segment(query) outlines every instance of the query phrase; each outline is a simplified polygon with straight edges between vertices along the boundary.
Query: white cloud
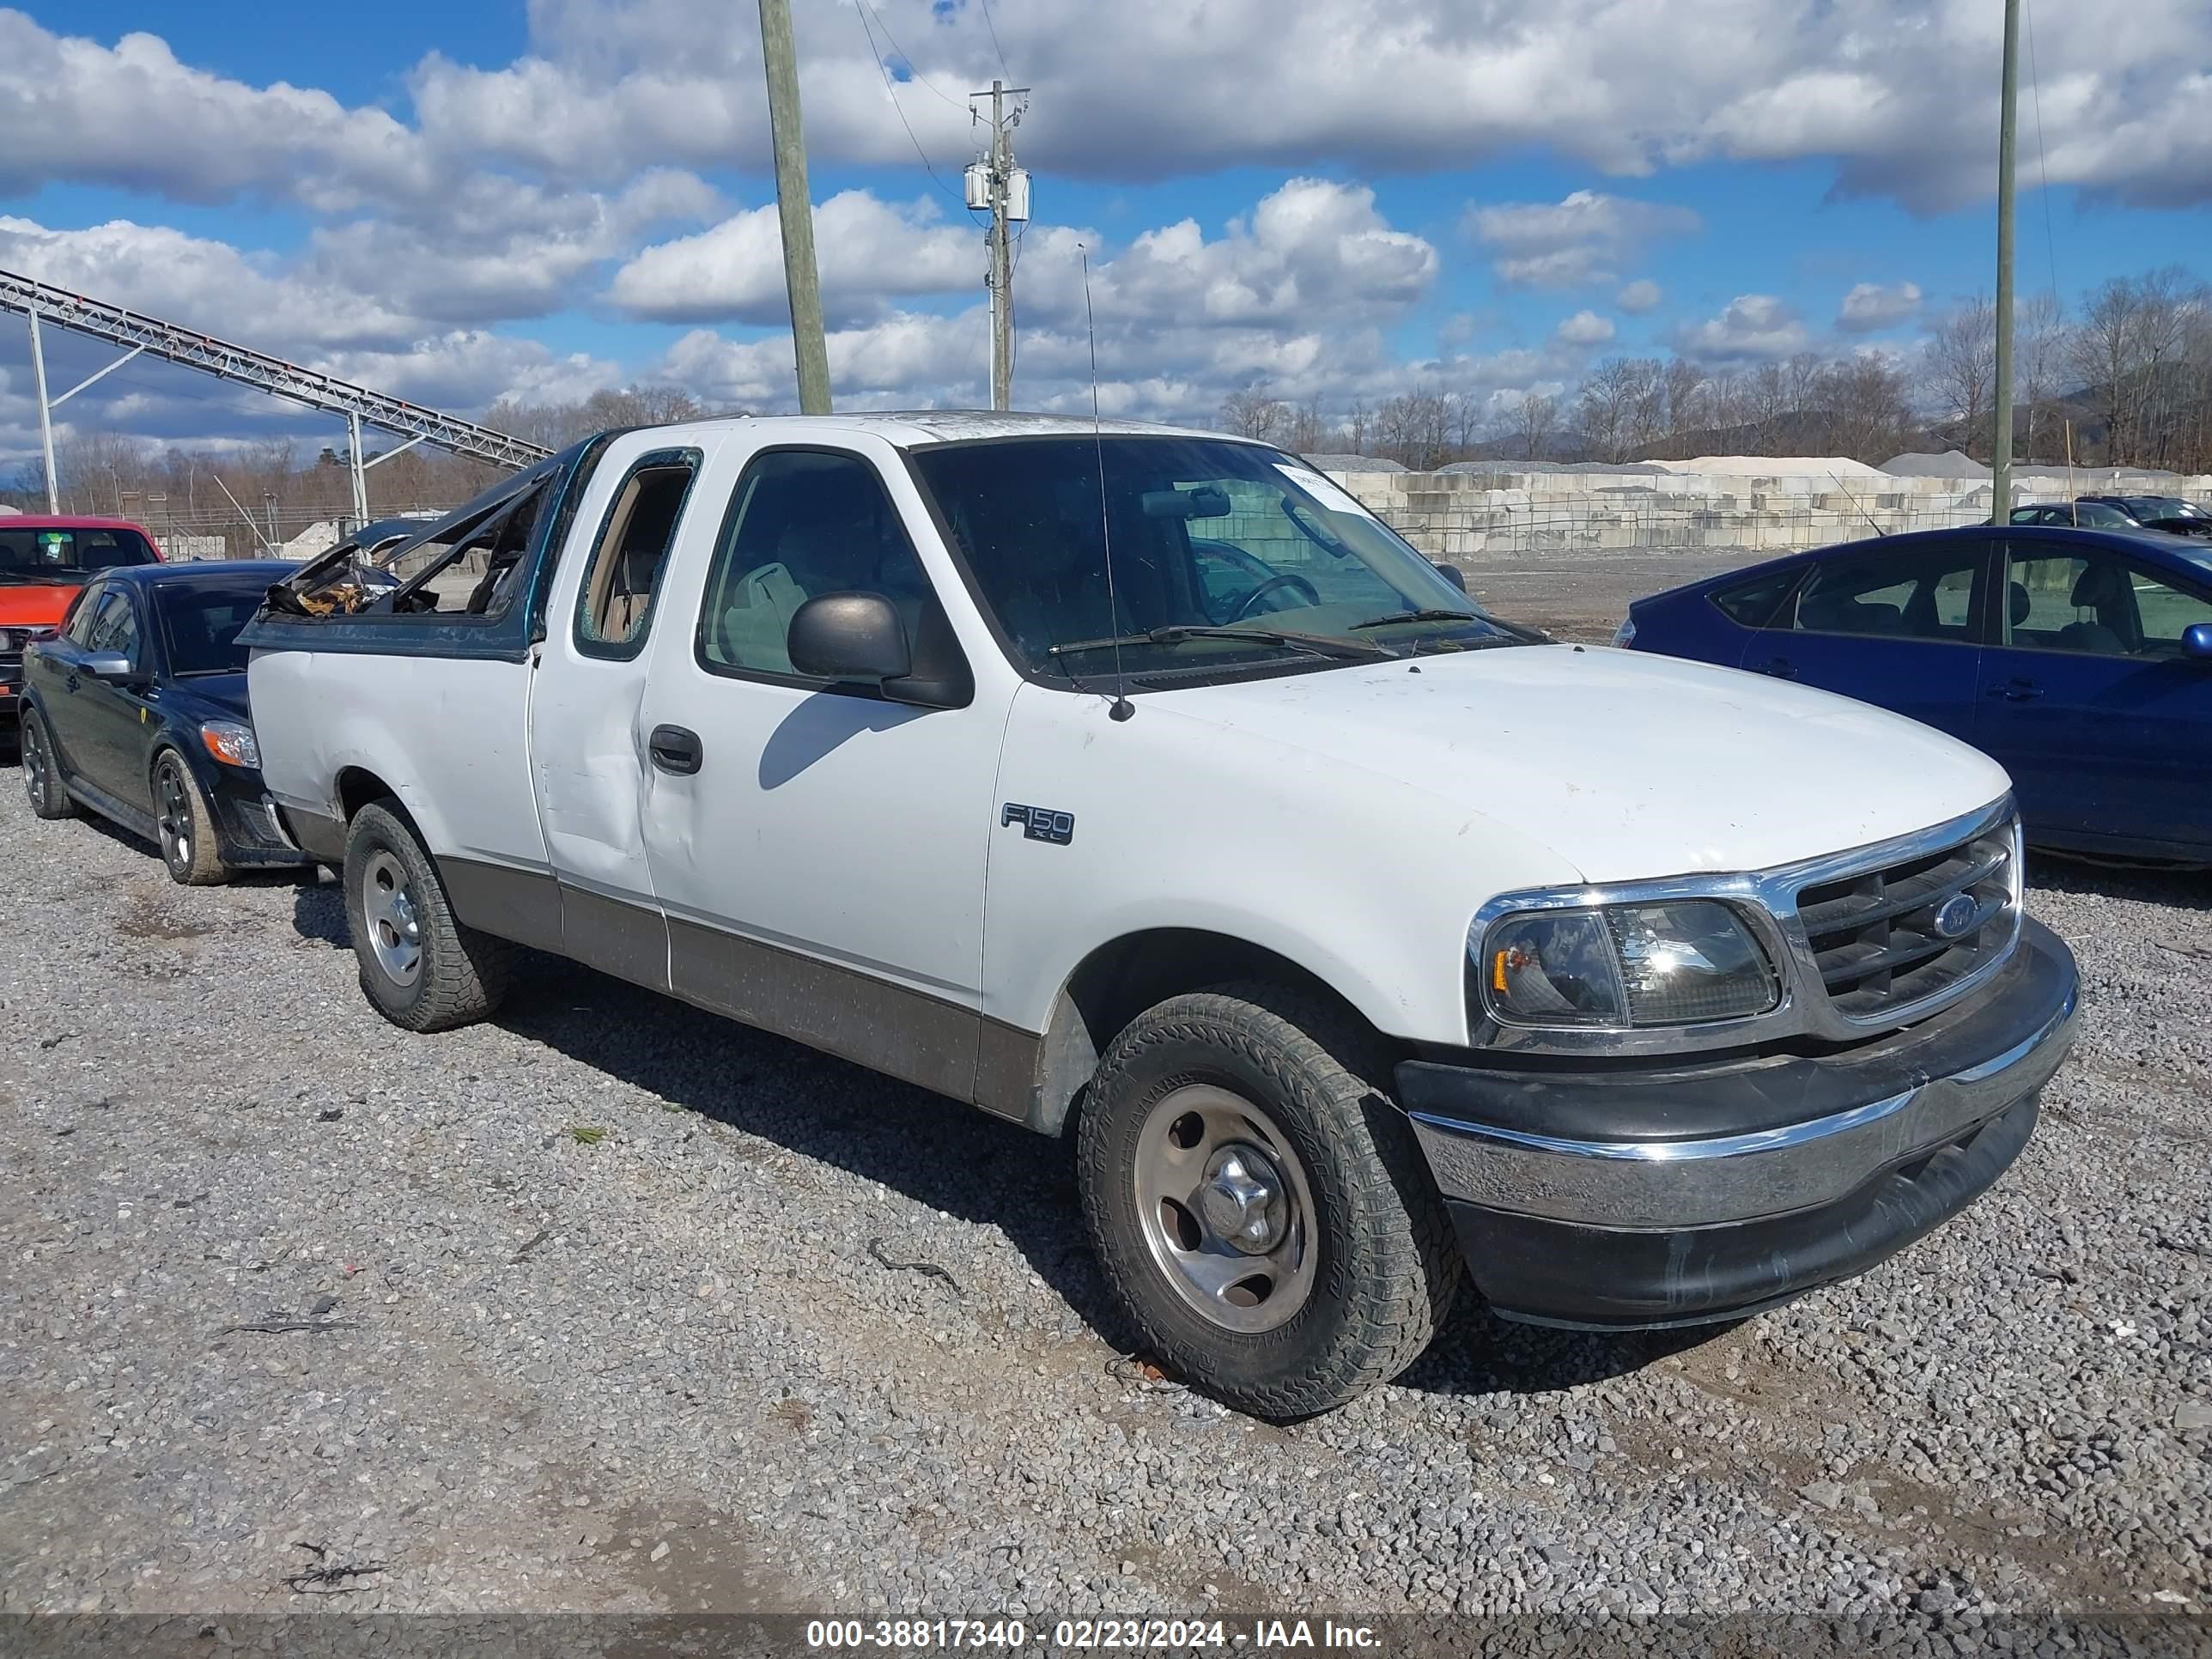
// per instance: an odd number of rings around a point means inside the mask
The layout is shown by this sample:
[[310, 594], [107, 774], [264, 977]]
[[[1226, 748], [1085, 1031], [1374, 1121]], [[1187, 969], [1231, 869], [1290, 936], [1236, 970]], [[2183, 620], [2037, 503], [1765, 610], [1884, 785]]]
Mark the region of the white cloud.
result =
[[[832, 323], [879, 309], [887, 299], [971, 289], [980, 283], [986, 260], [981, 234], [967, 224], [948, 225], [928, 198], [904, 205], [884, 203], [868, 191], [850, 190], [815, 208], [815, 242], [823, 295]], [[772, 204], [744, 211], [701, 233], [642, 249], [616, 273], [607, 294], [613, 304], [633, 316], [673, 322], [734, 320], [769, 324], [788, 317], [777, 208]]]
[[1699, 216], [1687, 209], [1581, 190], [1554, 204], [1471, 204], [1463, 222], [1470, 236], [1493, 252], [1493, 267], [1502, 280], [1516, 286], [1562, 288], [1617, 279], [1612, 266], [1660, 237], [1693, 234], [1703, 228]]
[[[1000, 40], [1036, 92], [1021, 152], [1039, 173], [1146, 179], [1239, 167], [1421, 168], [1541, 149], [1619, 177], [1712, 160], [1832, 161], [1844, 192], [1887, 194], [1921, 211], [1986, 198], [1992, 185], [1998, 16], [1985, 0], [1407, 0], [1380, 12], [1367, 0], [1309, 0], [1293, 8], [1249, 0], [1121, 0], [1106, 27], [1087, 0], [1029, 0], [998, 20]], [[744, 13], [706, 27], [690, 0], [535, 0], [526, 55], [483, 69], [427, 56], [405, 80], [411, 105], [352, 107], [314, 87], [252, 83], [182, 62], [162, 39], [133, 33], [112, 44], [53, 32], [19, 11], [0, 11], [0, 190], [26, 195], [54, 180], [100, 185], [203, 203], [257, 196], [388, 217], [432, 203], [463, 174], [518, 168], [558, 189], [608, 187], [649, 166], [765, 167], [767, 139], [757, 39]], [[2060, 8], [2039, 21], [2042, 128], [2051, 181], [2163, 206], [2212, 200], [2212, 128], [2199, 118], [2212, 86], [2212, 12], [2197, 0], [2136, 0], [2119, 31], [2097, 7]], [[865, 15], [832, 4], [795, 9], [809, 140], [818, 164], [908, 162], [907, 125], [941, 165], [957, 165], [971, 147], [964, 94], [1001, 71], [979, 4], [873, 0]], [[1234, 65], [1232, 87], [1195, 97], [1183, 65]], [[890, 59], [907, 78], [889, 88], [860, 24], [865, 15]]]
[[1656, 310], [1663, 301], [1663, 293], [1659, 284], [1649, 279], [1638, 279], [1625, 285], [1615, 296], [1615, 304], [1621, 311], [1632, 315], [1644, 315]]
[[1604, 343], [1614, 338], [1615, 328], [1611, 320], [1585, 308], [1562, 320], [1555, 330], [1558, 338], [1567, 345], [1587, 348]]
[[1850, 333], [1869, 333], [1894, 327], [1917, 316], [1922, 305], [1922, 290], [1913, 283], [1905, 282], [1888, 286], [1863, 283], [1854, 285], [1843, 298], [1836, 325], [1838, 329]]
[[1674, 331], [1671, 343], [1680, 356], [1701, 362], [1722, 364], [1786, 356], [1810, 346], [1811, 336], [1796, 312], [1777, 297], [1745, 294], [1731, 301], [1717, 316], [1699, 323], [1681, 325]]

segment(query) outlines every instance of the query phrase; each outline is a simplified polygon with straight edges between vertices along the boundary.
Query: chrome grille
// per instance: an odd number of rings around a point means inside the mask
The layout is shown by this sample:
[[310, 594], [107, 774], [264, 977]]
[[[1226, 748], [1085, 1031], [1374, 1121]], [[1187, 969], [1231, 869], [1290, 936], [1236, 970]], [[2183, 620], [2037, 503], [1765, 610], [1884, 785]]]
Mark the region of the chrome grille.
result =
[[2020, 858], [2017, 819], [2010, 817], [1945, 849], [1805, 887], [1797, 895], [1797, 916], [1832, 1005], [1844, 1018], [1878, 1024], [1906, 1017], [1917, 1006], [1995, 967], [2017, 938], [2020, 921]]

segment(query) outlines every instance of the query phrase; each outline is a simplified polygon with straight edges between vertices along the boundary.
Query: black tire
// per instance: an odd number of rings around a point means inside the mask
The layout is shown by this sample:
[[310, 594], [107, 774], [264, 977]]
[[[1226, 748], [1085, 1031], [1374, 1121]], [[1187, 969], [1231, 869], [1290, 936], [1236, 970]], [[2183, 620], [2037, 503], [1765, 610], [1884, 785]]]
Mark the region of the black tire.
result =
[[58, 758], [42, 714], [33, 708], [21, 710], [19, 733], [20, 760], [30, 805], [37, 818], [58, 821], [75, 816], [77, 810], [61, 778]]
[[[343, 875], [346, 910], [364, 993], [387, 1020], [417, 1033], [445, 1030], [481, 1020], [495, 1010], [509, 983], [513, 947], [507, 942], [464, 925], [456, 919], [435, 866], [414, 830], [390, 802], [364, 806], [350, 821]], [[408, 943], [412, 942], [413, 973], [404, 971]], [[372, 915], [371, 886], [378, 900]]]
[[[1382, 1074], [1364, 1027], [1322, 999], [1256, 983], [1176, 997], [1143, 1013], [1111, 1043], [1084, 1102], [1079, 1134], [1079, 1182], [1089, 1231], [1109, 1284], [1151, 1352], [1193, 1385], [1252, 1415], [1285, 1420], [1328, 1410], [1398, 1375], [1423, 1352], [1447, 1316], [1464, 1271], [1448, 1218], [1404, 1115], [1370, 1079]], [[1188, 1122], [1162, 1103], [1215, 1091], [1261, 1108], [1266, 1127], [1297, 1161], [1316, 1259], [1284, 1323], [1266, 1331], [1229, 1328], [1199, 1307], [1163, 1255], [1174, 1247], [1146, 1227], [1139, 1159], [1160, 1120]], [[1160, 1212], [1185, 1225], [1193, 1212], [1169, 1204]]]
[[219, 843], [211, 813], [184, 758], [173, 750], [162, 750], [156, 759], [151, 778], [156, 822], [156, 842], [172, 880], [182, 885], [213, 885], [229, 880], [231, 871], [221, 858]]

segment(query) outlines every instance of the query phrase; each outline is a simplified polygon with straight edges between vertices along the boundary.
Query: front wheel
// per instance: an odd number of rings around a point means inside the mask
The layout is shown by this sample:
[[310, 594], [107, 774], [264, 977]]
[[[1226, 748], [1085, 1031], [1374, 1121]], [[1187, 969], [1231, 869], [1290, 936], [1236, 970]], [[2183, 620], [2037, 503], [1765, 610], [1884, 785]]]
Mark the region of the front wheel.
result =
[[1148, 1346], [1188, 1380], [1230, 1404], [1262, 1417], [1287, 1419], [1329, 1409], [1399, 1374], [1421, 1353], [1448, 1313], [1462, 1272], [1449, 1225], [1403, 1115], [1366, 1079], [1376, 1073], [1360, 1029], [1330, 1006], [1273, 986], [1245, 986], [1174, 998], [1139, 1016], [1113, 1042], [1088, 1093], [1079, 1127], [1079, 1177], [1088, 1227], [1109, 1282]]
[[185, 885], [210, 885], [228, 880], [230, 872], [221, 858], [211, 813], [180, 757], [173, 751], [163, 751], [155, 767], [153, 779], [158, 842], [166, 867], [173, 881]]
[[364, 993], [386, 1019], [418, 1033], [443, 1030], [483, 1019], [496, 1008], [507, 985], [512, 949], [506, 942], [465, 926], [455, 917], [434, 863], [411, 826], [389, 806], [380, 802], [362, 807], [349, 825], [343, 876], [348, 918]]
[[27, 708], [21, 712], [20, 734], [21, 763], [28, 800], [35, 817], [47, 821], [73, 817], [76, 809], [62, 780], [58, 758], [42, 714]]

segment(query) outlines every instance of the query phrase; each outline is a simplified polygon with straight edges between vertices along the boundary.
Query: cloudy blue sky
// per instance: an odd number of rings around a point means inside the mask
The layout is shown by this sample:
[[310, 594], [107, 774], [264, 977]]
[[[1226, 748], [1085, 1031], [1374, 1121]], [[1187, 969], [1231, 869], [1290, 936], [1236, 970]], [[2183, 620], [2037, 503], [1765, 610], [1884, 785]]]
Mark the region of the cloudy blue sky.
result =
[[[1249, 384], [1337, 410], [1421, 382], [1498, 399], [1571, 385], [1597, 356], [1674, 350], [1717, 365], [1808, 349], [1910, 350], [1941, 312], [1990, 281], [1999, 0], [793, 0], [835, 381], [847, 404], [977, 404], [985, 395], [982, 232], [956, 195], [979, 140], [966, 94], [997, 76], [1036, 88], [1017, 139], [1036, 203], [1021, 250], [1018, 404], [1086, 403], [1078, 244], [1090, 249], [1108, 411], [1200, 419]], [[267, 0], [72, 0], [0, 11], [0, 265], [464, 412], [504, 396], [562, 399], [636, 380], [682, 383], [711, 402], [769, 410], [792, 402], [756, 15], [750, 0], [387, 0], [368, 10]], [[2179, 261], [2212, 276], [2212, 12], [2201, 0], [2130, 0], [2124, 10], [2049, 0], [2030, 7], [2035, 84], [2023, 100], [2021, 282], [2073, 296], [2106, 277]], [[313, 423], [246, 394], [140, 360], [64, 410], [79, 428], [228, 440]], [[35, 447], [24, 330], [0, 318], [0, 461]], [[112, 355], [64, 337], [50, 352], [63, 385]]]

